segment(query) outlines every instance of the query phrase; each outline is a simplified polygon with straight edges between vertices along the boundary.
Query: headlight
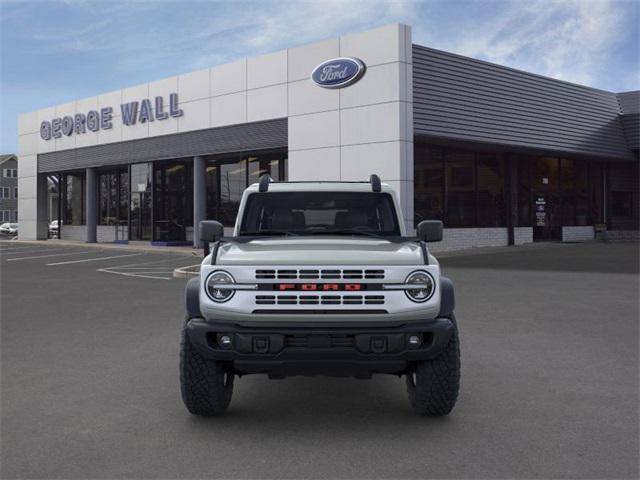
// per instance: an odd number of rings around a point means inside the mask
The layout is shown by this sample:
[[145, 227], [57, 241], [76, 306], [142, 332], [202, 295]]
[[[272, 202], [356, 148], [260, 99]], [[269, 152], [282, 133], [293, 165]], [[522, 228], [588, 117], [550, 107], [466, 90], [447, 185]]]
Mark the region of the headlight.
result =
[[409, 299], [415, 302], [421, 303], [427, 301], [433, 294], [435, 290], [435, 283], [433, 277], [425, 271], [415, 271], [410, 274], [405, 281], [406, 284], [415, 284], [417, 288], [405, 290], [405, 292]]
[[208, 295], [213, 301], [222, 303], [230, 300], [234, 293], [235, 290], [220, 288], [220, 284], [232, 284], [235, 282], [232, 276], [228, 273], [224, 271], [216, 271], [210, 274], [206, 282], [206, 290]]

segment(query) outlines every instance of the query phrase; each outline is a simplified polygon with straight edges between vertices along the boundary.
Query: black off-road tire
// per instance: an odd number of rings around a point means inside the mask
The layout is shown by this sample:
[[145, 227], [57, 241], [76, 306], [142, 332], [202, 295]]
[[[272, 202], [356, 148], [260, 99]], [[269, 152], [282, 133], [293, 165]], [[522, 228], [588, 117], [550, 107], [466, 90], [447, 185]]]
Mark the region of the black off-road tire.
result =
[[455, 405], [458, 395], [460, 380], [460, 355], [458, 330], [455, 318], [451, 317], [454, 327], [452, 335], [444, 351], [437, 357], [431, 360], [417, 362], [413, 371], [407, 374], [407, 390], [410, 403], [413, 409], [417, 414], [429, 416], [440, 416], [449, 414]]
[[220, 415], [225, 412], [232, 398], [234, 379], [234, 374], [220, 362], [209, 360], [199, 354], [190, 341], [186, 328], [187, 322], [185, 322], [182, 332], [180, 355], [180, 377], [181, 393], [184, 404], [191, 414], [202, 416], [211, 416]]

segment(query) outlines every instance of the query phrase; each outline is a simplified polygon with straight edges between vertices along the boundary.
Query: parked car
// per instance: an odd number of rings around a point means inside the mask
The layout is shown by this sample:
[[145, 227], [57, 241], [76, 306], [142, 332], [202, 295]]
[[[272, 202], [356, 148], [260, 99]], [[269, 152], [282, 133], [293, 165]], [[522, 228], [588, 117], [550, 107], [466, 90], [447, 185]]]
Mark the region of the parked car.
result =
[[234, 237], [223, 237], [223, 225], [215, 221], [202, 221], [199, 226], [200, 239], [206, 244], [199, 277], [189, 280], [186, 289], [186, 320], [182, 330], [180, 373], [182, 399], [190, 413], [203, 416], [223, 414], [231, 399], [235, 376], [260, 373], [276, 379], [292, 375], [322, 375], [363, 378], [382, 373], [406, 377], [409, 402], [417, 414], [435, 416], [449, 414], [457, 400], [460, 378], [460, 352], [452, 282], [442, 275], [437, 259], [430, 254], [426, 243], [442, 240], [442, 221], [422, 221], [417, 228], [417, 237], [408, 237], [397, 197], [391, 187], [372, 174], [370, 182], [273, 182], [266, 176], [243, 192]]
[[18, 224], [16, 223], [3, 223], [5, 224], [0, 225], [0, 234], [8, 235], [13, 236], [17, 235], [18, 231]]

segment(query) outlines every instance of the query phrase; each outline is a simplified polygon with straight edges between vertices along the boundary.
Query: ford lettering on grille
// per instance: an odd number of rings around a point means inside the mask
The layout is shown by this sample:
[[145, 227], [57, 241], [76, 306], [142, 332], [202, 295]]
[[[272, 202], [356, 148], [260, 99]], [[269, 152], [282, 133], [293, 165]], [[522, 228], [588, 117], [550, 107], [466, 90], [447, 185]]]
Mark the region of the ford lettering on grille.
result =
[[281, 284], [277, 284], [277, 290], [282, 291], [294, 291], [298, 290], [303, 291], [359, 291], [363, 288], [361, 284], [349, 283], [328, 283], [324, 284], [306, 283], [285, 283]]

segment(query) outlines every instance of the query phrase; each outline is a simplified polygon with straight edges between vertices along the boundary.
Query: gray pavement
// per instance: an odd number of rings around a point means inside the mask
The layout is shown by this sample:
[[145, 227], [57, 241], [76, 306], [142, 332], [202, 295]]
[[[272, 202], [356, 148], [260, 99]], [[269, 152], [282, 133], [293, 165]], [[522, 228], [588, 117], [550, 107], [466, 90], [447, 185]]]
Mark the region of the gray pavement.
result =
[[557, 478], [638, 478], [638, 245], [629, 244], [542, 245], [442, 258], [443, 269], [456, 283], [457, 313], [461, 332], [463, 373], [459, 403], [449, 417], [438, 419], [417, 417], [409, 410], [403, 379], [381, 376], [368, 381], [324, 378], [290, 378], [278, 381], [256, 376], [239, 379], [227, 416], [205, 420], [190, 416], [181, 404], [178, 382], [178, 353], [184, 280], [170, 278], [170, 269], [195, 263], [183, 254], [106, 250], [78, 246], [0, 242], [1, 332], [1, 478]]

